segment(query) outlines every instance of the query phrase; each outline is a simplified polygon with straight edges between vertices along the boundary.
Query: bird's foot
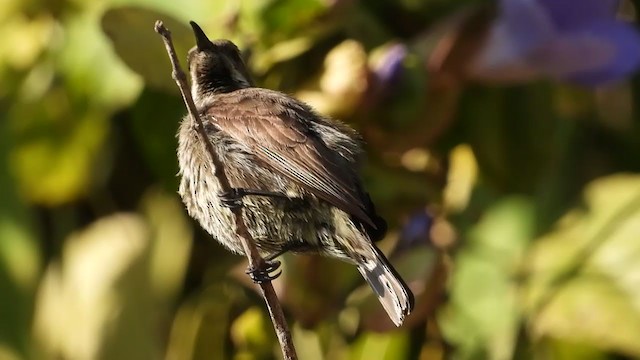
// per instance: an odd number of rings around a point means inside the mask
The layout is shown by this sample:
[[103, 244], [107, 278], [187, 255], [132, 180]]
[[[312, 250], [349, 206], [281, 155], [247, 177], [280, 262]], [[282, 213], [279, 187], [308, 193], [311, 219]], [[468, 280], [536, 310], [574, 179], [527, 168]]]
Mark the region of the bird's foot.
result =
[[242, 207], [243, 204], [242, 199], [246, 195], [245, 189], [239, 188], [231, 188], [228, 192], [223, 192], [218, 195], [221, 201], [222, 205], [226, 207], [231, 209], [238, 208]]
[[270, 274], [279, 269], [281, 262], [277, 260], [272, 260], [270, 261], [265, 261], [262, 268], [256, 268], [248, 267], [246, 272], [250, 277], [254, 283], [260, 284], [269, 281], [273, 280], [280, 276], [282, 272], [281, 270], [274, 274]]
[[299, 241], [293, 242], [287, 242], [280, 250], [265, 257], [265, 261], [270, 262], [282, 255], [290, 251], [299, 251], [301, 252], [307, 250], [307, 251], [313, 249], [309, 244]]

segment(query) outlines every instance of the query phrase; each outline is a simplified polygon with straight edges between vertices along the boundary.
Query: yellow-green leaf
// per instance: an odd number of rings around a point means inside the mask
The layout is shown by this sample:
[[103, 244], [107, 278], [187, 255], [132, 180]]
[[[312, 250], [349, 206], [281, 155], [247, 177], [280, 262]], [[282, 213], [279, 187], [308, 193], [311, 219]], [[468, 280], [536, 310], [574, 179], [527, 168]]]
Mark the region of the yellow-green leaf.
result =
[[594, 344], [601, 348], [636, 356], [640, 356], [640, 282], [640, 195], [640, 175], [620, 174], [599, 179], [588, 185], [584, 194], [585, 206], [574, 209], [561, 220], [555, 230], [540, 239], [528, 257], [528, 280], [525, 295], [527, 309], [531, 312], [531, 325], [535, 336], [539, 337]]
[[164, 13], [144, 8], [131, 6], [123, 6], [109, 9], [102, 17], [102, 28], [112, 42], [114, 50], [127, 65], [131, 69], [143, 77], [147, 85], [153, 86], [176, 94], [178, 90], [174, 81], [171, 76], [171, 65], [161, 37], [154, 30], [155, 20], [162, 20], [166, 26], [171, 32], [174, 45], [183, 70], [186, 71], [186, 60], [188, 50], [195, 45], [194, 36], [187, 23]]

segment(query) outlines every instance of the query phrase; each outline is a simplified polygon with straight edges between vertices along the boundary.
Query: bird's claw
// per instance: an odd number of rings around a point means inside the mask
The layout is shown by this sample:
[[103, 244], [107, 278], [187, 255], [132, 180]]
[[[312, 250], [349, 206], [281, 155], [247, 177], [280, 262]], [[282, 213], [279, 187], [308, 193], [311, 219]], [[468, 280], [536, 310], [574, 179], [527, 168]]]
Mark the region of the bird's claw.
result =
[[281, 270], [274, 274], [270, 274], [280, 268], [281, 262], [277, 260], [273, 260], [271, 261], [265, 261], [264, 267], [260, 268], [256, 268], [248, 267], [246, 272], [250, 277], [254, 283], [260, 284], [265, 282], [274, 280], [280, 276], [282, 272]]
[[242, 207], [243, 205], [242, 199], [245, 194], [243, 193], [242, 189], [233, 188], [228, 191], [220, 193], [219, 196], [222, 205], [231, 209]]

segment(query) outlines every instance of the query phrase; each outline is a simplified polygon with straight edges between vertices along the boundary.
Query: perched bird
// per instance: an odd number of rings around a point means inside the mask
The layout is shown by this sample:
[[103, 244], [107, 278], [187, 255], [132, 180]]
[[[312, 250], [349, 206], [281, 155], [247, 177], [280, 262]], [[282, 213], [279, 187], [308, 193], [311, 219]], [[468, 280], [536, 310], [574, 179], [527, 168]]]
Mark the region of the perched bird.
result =
[[[272, 272], [279, 264], [274, 258], [287, 251], [298, 253], [316, 253], [353, 263], [373, 289], [392, 321], [399, 327], [413, 307], [413, 295], [382, 253], [373, 243], [384, 235], [387, 223], [377, 214], [369, 196], [364, 190], [358, 173], [362, 152], [359, 135], [345, 124], [319, 115], [308, 105], [280, 92], [255, 87], [237, 47], [228, 40], [210, 41], [196, 22], [191, 22], [197, 46], [190, 50], [188, 58], [192, 95], [210, 141], [221, 160], [233, 191], [222, 194], [208, 153], [194, 123], [188, 116], [183, 119], [178, 134], [178, 155], [181, 179], [179, 192], [190, 215], [199, 221], [202, 227], [230, 251], [242, 254], [243, 249], [235, 230], [234, 218], [230, 206], [243, 206], [243, 219], [259, 250], [270, 262]], [[256, 281], [275, 278], [264, 274], [253, 274]]]

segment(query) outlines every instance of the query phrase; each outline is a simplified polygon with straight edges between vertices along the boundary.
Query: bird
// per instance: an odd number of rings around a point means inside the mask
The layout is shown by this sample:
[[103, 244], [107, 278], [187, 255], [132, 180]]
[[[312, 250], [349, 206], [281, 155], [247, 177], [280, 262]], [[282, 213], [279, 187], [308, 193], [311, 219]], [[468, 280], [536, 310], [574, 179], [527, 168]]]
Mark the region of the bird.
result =
[[255, 282], [271, 280], [278, 276], [268, 274], [278, 269], [277, 257], [286, 252], [301, 254], [317, 254], [353, 263], [371, 287], [394, 324], [399, 327], [413, 308], [414, 298], [408, 286], [374, 243], [385, 235], [387, 224], [377, 213], [369, 194], [365, 191], [359, 172], [363, 159], [362, 138], [355, 130], [340, 121], [318, 114], [312, 107], [282, 92], [256, 87], [237, 46], [229, 40], [210, 40], [197, 23], [190, 21], [197, 45], [188, 52], [188, 64], [191, 83], [190, 91], [208, 138], [221, 162], [232, 189], [223, 194], [204, 142], [193, 120], [188, 115], [182, 119], [178, 132], [179, 194], [189, 214], [214, 238], [233, 253], [244, 254], [242, 243], [236, 233], [232, 207], [241, 207], [243, 219], [260, 253], [269, 263], [266, 274], [255, 269], [247, 270]]

